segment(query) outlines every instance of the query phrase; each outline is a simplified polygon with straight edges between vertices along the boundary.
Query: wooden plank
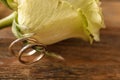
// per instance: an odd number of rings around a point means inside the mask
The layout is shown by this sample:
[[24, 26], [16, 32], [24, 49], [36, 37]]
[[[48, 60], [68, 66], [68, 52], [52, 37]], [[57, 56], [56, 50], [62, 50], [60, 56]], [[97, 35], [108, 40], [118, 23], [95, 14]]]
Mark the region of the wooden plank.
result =
[[[120, 2], [112, 1], [113, 2], [106, 0], [108, 1], [103, 1], [102, 8], [103, 6], [103, 12], [105, 17], [105, 21], [107, 28], [101, 31], [101, 42], [94, 42], [93, 46], [88, 43], [78, 39], [72, 39], [66, 40], [56, 44], [49, 46], [48, 47], [49, 52], [54, 52], [58, 54], [59, 54], [65, 58], [65, 61], [61, 61], [47, 56], [37, 63], [30, 65], [24, 65], [19, 63], [17, 58], [14, 57], [10, 55], [7, 49], [9, 45], [15, 38], [12, 33], [9, 27], [2, 30], [0, 30], [0, 80], [47, 80], [120, 80], [120, 25], [120, 11], [119, 13]], [[10, 13], [8, 11], [8, 13], [6, 15]], [[1, 12], [0, 14], [1, 16]]]
[[104, 15], [105, 23], [107, 27], [120, 27], [119, 24], [120, 26], [120, 9], [119, 11], [120, 4], [120, 0], [119, 2], [117, 1], [105, 1], [103, 2], [102, 3], [103, 11]]

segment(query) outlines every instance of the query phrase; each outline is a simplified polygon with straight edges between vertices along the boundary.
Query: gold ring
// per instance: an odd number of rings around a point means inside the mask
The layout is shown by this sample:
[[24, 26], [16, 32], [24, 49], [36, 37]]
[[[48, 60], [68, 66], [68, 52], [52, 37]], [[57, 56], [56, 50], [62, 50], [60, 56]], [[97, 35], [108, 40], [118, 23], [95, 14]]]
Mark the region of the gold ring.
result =
[[[27, 45], [20, 50], [19, 53], [18, 57], [19, 61], [23, 64], [31, 64], [37, 62], [44, 57], [46, 50], [45, 51], [45, 46], [44, 46], [41, 44], [29, 44]], [[35, 50], [32, 54], [36, 54], [34, 53], [39, 52], [39, 56], [37, 56], [33, 59], [29, 61], [26, 61], [21, 58], [23, 57], [25, 56], [23, 56], [26, 50], [34, 47], [37, 46], [42, 47], [42, 50], [40, 51], [36, 51], [38, 50], [32, 49]], [[32, 55], [29, 55], [30, 58]], [[28, 56], [27, 55], [27, 57], [28, 57]]]
[[18, 55], [14, 52], [13, 48], [15, 45], [16, 44], [20, 42], [27, 41], [29, 41], [29, 43], [36, 43], [38, 42], [34, 39], [30, 38], [25, 37], [27, 38], [21, 38], [17, 39], [11, 43], [8, 49], [9, 49], [9, 51], [12, 55], [16, 56]]

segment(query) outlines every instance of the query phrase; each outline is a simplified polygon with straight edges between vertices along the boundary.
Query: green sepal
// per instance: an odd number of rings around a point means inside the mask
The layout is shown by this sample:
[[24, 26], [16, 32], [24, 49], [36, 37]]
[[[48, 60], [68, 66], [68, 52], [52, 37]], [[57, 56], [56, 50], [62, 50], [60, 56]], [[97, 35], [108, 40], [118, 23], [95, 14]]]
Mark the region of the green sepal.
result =
[[14, 35], [18, 38], [22, 38], [23, 36], [21, 31], [19, 27], [21, 26], [19, 25], [17, 20], [18, 16], [19, 15], [17, 15], [14, 20], [12, 26], [12, 31]]

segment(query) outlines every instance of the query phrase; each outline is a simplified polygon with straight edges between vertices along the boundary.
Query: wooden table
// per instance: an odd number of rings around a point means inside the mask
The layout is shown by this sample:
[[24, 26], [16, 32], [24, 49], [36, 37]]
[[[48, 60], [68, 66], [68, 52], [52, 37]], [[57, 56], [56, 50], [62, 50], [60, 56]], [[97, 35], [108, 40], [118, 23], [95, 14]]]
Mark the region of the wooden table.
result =
[[[102, 0], [103, 4], [102, 4], [104, 16], [105, 16], [105, 23], [107, 27], [107, 28], [101, 31], [101, 42], [94, 42], [93, 46], [88, 43], [78, 39], [72, 39], [66, 40], [56, 44], [49, 46], [48, 47], [49, 51], [58, 53], [58, 54], [62, 55], [65, 59], [65, 61], [62, 61], [48, 57], [46, 57], [37, 63], [30, 65], [24, 65], [18, 62], [18, 59], [14, 57], [9, 55], [8, 49], [7, 49], [9, 45], [15, 38], [11, 32], [10, 28], [7, 28], [0, 30], [0, 80], [120, 80], [120, 0]], [[10, 12], [12, 12], [7, 10], [8, 13], [6, 13], [6, 9], [2, 8], [0, 3], [0, 18], [1, 18]]]

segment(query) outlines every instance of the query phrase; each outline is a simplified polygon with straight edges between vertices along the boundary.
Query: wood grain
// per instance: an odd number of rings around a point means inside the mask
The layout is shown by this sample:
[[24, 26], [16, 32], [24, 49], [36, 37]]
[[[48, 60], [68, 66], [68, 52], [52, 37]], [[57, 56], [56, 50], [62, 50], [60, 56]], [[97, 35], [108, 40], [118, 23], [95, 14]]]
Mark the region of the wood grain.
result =
[[[7, 49], [9, 45], [15, 38], [12, 33], [9, 27], [2, 30], [0, 30], [0, 76], [0, 80], [120, 80], [120, 11], [119, 9], [120, 5], [120, 1], [118, 0], [102, 0], [103, 3], [102, 6], [105, 19], [105, 23], [107, 28], [103, 30], [101, 30], [101, 42], [94, 42], [94, 44], [92, 45], [79, 39], [72, 39], [66, 40], [56, 44], [49, 46], [48, 47], [49, 52], [54, 52], [58, 54], [59, 54], [65, 58], [65, 61], [61, 61], [47, 56], [37, 63], [30, 65], [26, 65], [20, 64], [16, 58], [10, 55]], [[5, 15], [7, 15], [11, 12], [9, 12]], [[0, 14], [1, 16], [1, 12]]]

